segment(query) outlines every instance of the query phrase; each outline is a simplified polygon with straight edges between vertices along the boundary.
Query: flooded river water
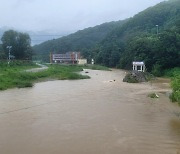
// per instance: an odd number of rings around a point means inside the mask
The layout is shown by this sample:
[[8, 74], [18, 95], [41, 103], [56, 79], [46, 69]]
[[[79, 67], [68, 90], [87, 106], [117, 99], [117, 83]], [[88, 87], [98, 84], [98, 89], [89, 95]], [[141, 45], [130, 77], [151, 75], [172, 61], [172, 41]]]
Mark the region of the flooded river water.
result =
[[[180, 109], [174, 104], [170, 103], [168, 98], [165, 94], [169, 85], [164, 81], [160, 83], [151, 83], [133, 84], [123, 83], [122, 80], [125, 74], [124, 72], [119, 70], [107, 71], [98, 71], [88, 70], [92, 79], [73, 81], [52, 81], [37, 83], [33, 88], [19, 89], [12, 89], [0, 92], [0, 154], [180, 154]], [[155, 100], [146, 96], [153, 91], [157, 91], [160, 98]]]

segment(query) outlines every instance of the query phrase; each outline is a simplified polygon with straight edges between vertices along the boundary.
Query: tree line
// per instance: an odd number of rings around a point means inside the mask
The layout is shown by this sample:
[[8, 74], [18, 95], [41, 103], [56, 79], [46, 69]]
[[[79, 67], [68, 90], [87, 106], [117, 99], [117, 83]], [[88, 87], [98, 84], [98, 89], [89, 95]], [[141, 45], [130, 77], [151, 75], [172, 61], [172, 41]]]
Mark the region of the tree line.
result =
[[[8, 59], [9, 57], [10, 56], [10, 58], [18, 60], [32, 60], [32, 54], [31, 39], [29, 35], [30, 34], [15, 31], [13, 30], [9, 30], [5, 32], [4, 33], [1, 39], [2, 44], [0, 46], [0, 59]], [[10, 52], [10, 55], [9, 54]]]

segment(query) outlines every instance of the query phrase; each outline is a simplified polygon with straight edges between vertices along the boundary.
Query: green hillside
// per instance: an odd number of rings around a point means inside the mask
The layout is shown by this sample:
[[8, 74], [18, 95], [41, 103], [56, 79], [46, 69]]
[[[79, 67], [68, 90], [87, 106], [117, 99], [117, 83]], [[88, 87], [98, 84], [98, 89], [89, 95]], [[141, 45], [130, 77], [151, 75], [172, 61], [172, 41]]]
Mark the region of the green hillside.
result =
[[171, 0], [162, 2], [139, 13], [133, 17], [129, 19], [122, 21], [107, 23], [91, 28], [79, 31], [75, 33], [59, 39], [48, 41], [33, 47], [36, 54], [36, 58], [48, 60], [49, 55], [48, 55], [50, 51], [65, 52], [74, 50], [79, 51], [84, 55], [84, 57], [89, 59], [94, 58], [96, 63], [101, 64], [107, 66], [114, 67], [119, 66], [120, 68], [124, 68], [128, 69], [131, 68], [131, 64], [133, 60], [140, 61], [145, 61], [147, 68], [147, 70], [152, 72], [157, 75], [161, 75], [162, 70], [180, 66], [180, 61], [179, 63], [180, 55], [180, 0]]
[[118, 65], [122, 68], [130, 68], [133, 60], [141, 61], [142, 60], [146, 62], [148, 71], [152, 71], [154, 67], [157, 69], [161, 69], [175, 67], [180, 65], [179, 61], [180, 57], [180, 37], [179, 33], [180, 21], [180, 0], [170, 0], [168, 1], [162, 2], [139, 13], [132, 18], [127, 21], [122, 27], [116, 28], [111, 32], [108, 35], [94, 50], [95, 54], [96, 62], [104, 65], [113, 67]]
[[102, 24], [97, 26], [84, 29], [70, 35], [57, 39], [47, 41], [39, 45], [34, 46], [33, 49], [34, 47], [35, 58], [48, 61], [49, 59], [49, 53], [51, 52], [55, 52], [62, 53], [70, 51], [80, 51], [84, 53], [86, 58], [89, 54], [86, 49], [88, 49], [92, 48], [98, 43], [104, 39], [106, 35], [110, 32], [115, 28], [120, 26], [128, 20], [123, 20], [125, 21], [121, 21], [106, 23]]

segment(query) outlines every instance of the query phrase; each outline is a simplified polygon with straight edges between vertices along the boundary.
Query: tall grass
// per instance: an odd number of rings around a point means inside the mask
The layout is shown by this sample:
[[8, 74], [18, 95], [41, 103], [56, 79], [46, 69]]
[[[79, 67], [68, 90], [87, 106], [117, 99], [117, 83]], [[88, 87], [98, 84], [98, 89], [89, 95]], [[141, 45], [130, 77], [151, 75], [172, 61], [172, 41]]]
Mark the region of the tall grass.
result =
[[30, 83], [30, 80], [25, 79], [27, 78], [29, 78], [30, 74], [27, 73], [22, 70], [33, 68], [40, 67], [30, 61], [12, 61], [8, 64], [7, 62], [2, 62], [1, 60], [0, 65], [0, 90], [3, 90], [14, 87], [20, 87], [18, 88], [25, 87], [31, 87], [33, 85], [31, 81]]
[[24, 71], [33, 68], [40, 67], [30, 61], [13, 61], [9, 64], [6, 62], [0, 62], [0, 90], [4, 90], [10, 88], [16, 87], [21, 88], [28, 87], [32, 87], [34, 82], [41, 80], [55, 79], [62, 80], [69, 80], [86, 79], [90, 78], [89, 76], [80, 74], [79, 72], [83, 71], [83, 68], [89, 69], [104, 70], [109, 70], [109, 68], [103, 66], [95, 65], [60, 65], [56, 64], [52, 65], [48, 65], [48, 69], [38, 72], [32, 72]]
[[178, 102], [180, 105], [180, 74], [176, 76], [175, 76], [172, 81], [171, 84], [171, 85], [173, 89], [173, 91], [170, 97], [173, 102]]
[[180, 105], [180, 68], [173, 68], [175, 69], [166, 70], [165, 72], [165, 76], [170, 77], [172, 78], [171, 83], [172, 90], [173, 90], [171, 95], [170, 98], [173, 102], [178, 102]]
[[26, 72], [25, 70], [35, 67], [37, 67], [35, 64], [29, 63], [29, 65], [27, 64], [24, 65], [19, 63], [7, 65], [6, 63], [1, 63], [0, 66], [0, 90], [4, 90], [10, 88], [16, 87], [20, 88], [27, 87], [32, 87], [34, 82], [38, 81], [39, 80], [45, 80], [50, 78], [53, 79], [65, 80], [86, 79], [90, 77], [88, 76], [79, 74], [79, 73], [76, 72], [79, 72], [83, 70], [82, 67], [77, 66], [53, 65], [49, 65], [49, 69], [38, 72]]

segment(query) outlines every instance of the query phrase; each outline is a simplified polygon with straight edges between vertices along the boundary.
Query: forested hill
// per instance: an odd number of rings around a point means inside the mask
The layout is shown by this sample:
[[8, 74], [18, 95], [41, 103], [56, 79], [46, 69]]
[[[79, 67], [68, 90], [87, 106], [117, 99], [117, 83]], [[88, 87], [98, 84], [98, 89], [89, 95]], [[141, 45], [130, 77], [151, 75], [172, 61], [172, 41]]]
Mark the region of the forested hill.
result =
[[122, 68], [130, 68], [133, 60], [141, 61], [145, 61], [148, 70], [151, 71], [154, 69], [154, 71], [169, 68], [176, 67], [180, 65], [179, 58], [180, 60], [180, 37], [179, 33], [180, 23], [180, 0], [170, 0], [162, 2], [139, 13], [129, 20], [119, 28], [115, 28], [112, 32], [110, 32], [106, 38], [99, 44], [96, 47], [92, 52], [92, 56], [95, 56], [96, 62], [104, 65], [113, 67], [118, 65]]
[[165, 31], [164, 30], [172, 28], [176, 23], [179, 18], [180, 20], [180, 0], [168, 0], [170, 1], [165, 1], [160, 3], [153, 7], [149, 7], [149, 8], [139, 13], [132, 18], [121, 27], [119, 28], [114, 29], [102, 43], [110, 40], [115, 41], [111, 39], [113, 38], [122, 39], [120, 40], [124, 42], [126, 41], [134, 36], [135, 36], [146, 33], [150, 33], [154, 34], [158, 31], [157, 30], [156, 24], [157, 26], [158, 24], [159, 32]]
[[36, 59], [47, 60], [48, 62], [49, 58], [49, 52], [55, 52], [62, 53], [72, 51], [81, 51], [87, 52], [84, 50], [92, 48], [98, 43], [102, 41], [109, 32], [110, 32], [115, 28], [119, 27], [127, 21], [128, 20], [122, 20], [124, 21], [111, 22], [102, 24], [97, 26], [84, 29], [77, 32], [61, 38], [47, 41], [41, 44], [37, 45], [36, 45], [33, 47], [35, 55]]
[[84, 57], [89, 59], [94, 58], [96, 63], [112, 67], [118, 66], [122, 68], [131, 68], [131, 64], [133, 60], [140, 61], [145, 61], [148, 71], [152, 71], [155, 74], [162, 72], [161, 70], [180, 66], [180, 61], [179, 63], [180, 55], [180, 0], [170, 0], [162, 2], [139, 13], [133, 17], [129, 19], [122, 21], [107, 23], [91, 28], [79, 31], [75, 33], [59, 39], [48, 41], [34, 47], [35, 52], [42, 60], [42, 55], [44, 55], [44, 59], [48, 59], [50, 51], [65, 52], [73, 50], [80, 51], [84, 56]]

